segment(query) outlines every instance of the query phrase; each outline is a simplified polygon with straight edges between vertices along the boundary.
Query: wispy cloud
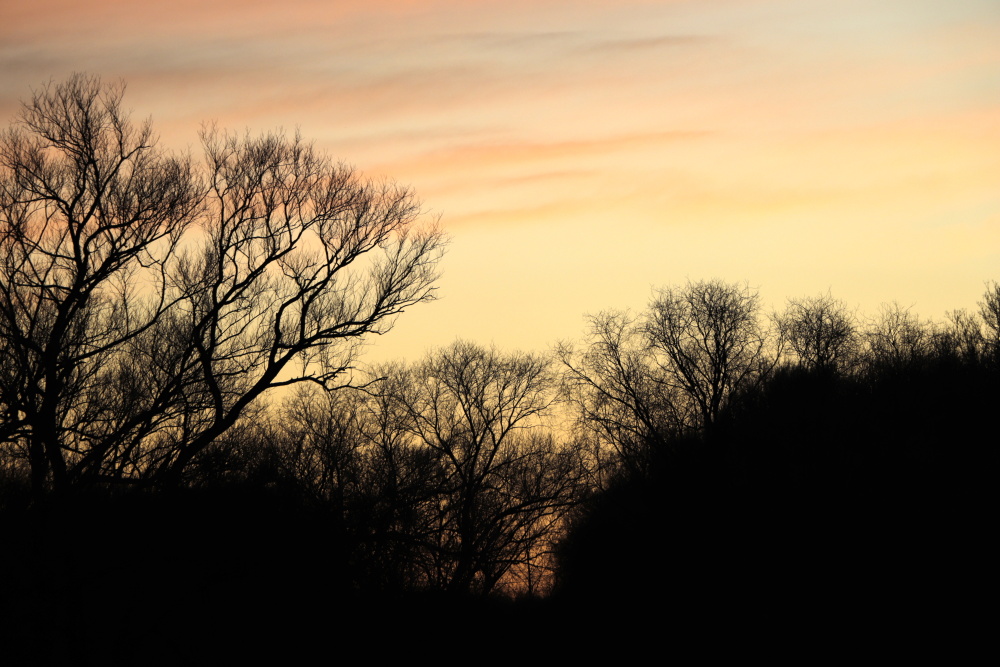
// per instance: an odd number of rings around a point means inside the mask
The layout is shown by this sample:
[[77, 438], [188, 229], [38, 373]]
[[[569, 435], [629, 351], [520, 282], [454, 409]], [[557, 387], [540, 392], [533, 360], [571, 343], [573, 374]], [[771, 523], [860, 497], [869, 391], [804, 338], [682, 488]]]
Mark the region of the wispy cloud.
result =
[[593, 51], [600, 54], [617, 53], [633, 54], [679, 47], [686, 47], [710, 45], [719, 39], [718, 37], [703, 35], [664, 35], [647, 37], [645, 36], [628, 39], [597, 39], [585, 46], [586, 50]]

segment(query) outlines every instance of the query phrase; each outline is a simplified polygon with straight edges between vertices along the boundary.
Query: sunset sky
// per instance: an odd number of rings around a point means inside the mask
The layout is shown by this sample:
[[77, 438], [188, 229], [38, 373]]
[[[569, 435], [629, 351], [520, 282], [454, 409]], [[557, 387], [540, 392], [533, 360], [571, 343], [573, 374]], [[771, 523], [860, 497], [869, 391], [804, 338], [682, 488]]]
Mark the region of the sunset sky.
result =
[[369, 353], [372, 358], [416, 356], [460, 337], [507, 348], [546, 350], [555, 340], [582, 336], [585, 312], [646, 306], [654, 287], [705, 278], [750, 281], [770, 311], [790, 298], [828, 291], [867, 314], [894, 299], [925, 317], [941, 318], [947, 309], [974, 307], [989, 279], [1000, 279], [1000, 3], [995, 0], [532, 0], [284, 0], [136, 2], [132, 0], [0, 0], [0, 115], [6, 123], [35, 86], [80, 70], [128, 82], [126, 101], [137, 117], [151, 116], [165, 147], [196, 151], [203, 120], [234, 129], [300, 128], [303, 135], [369, 175], [386, 175], [411, 186], [452, 238], [436, 303], [416, 307]]

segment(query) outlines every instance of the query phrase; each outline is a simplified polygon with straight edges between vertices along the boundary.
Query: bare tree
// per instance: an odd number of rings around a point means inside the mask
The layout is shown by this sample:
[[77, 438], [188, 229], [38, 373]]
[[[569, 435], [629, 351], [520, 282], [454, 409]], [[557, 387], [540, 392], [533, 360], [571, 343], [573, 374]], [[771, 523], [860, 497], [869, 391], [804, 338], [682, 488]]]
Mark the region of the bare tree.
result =
[[956, 356], [964, 361], [979, 362], [985, 360], [996, 361], [1000, 356], [1000, 283], [988, 282], [985, 293], [977, 311], [958, 310], [947, 313], [947, 324], [934, 330], [933, 343], [938, 353]]
[[157, 475], [177, 476], [195, 453], [231, 425], [250, 404], [269, 389], [307, 382], [330, 390], [342, 385], [365, 335], [387, 333], [395, 317], [407, 307], [430, 298], [444, 239], [436, 229], [414, 229], [421, 208], [409, 190], [387, 183], [364, 181], [346, 165], [335, 165], [297, 137], [290, 141], [279, 135], [241, 138], [209, 131], [204, 137], [211, 184], [205, 233], [200, 251], [192, 252], [179, 267], [175, 278], [184, 295], [184, 319], [179, 322], [183, 342], [172, 376], [183, 378], [178, 388], [198, 408], [185, 424], [189, 432], [152, 460]]
[[376, 379], [363, 388], [328, 393], [303, 388], [285, 404], [286, 460], [305, 489], [340, 516], [356, 550], [352, 557], [365, 584], [392, 589], [426, 588], [456, 592], [488, 593], [504, 587], [511, 592], [539, 592], [551, 581], [551, 554], [566, 511], [578, 500], [583, 469], [577, 451], [560, 445], [546, 427], [546, 417], [558, 391], [548, 360], [537, 355], [505, 354], [462, 341], [432, 353], [416, 365], [384, 364], [371, 370]]
[[[200, 214], [204, 191], [189, 160], [170, 156], [156, 149], [149, 122], [133, 125], [121, 107], [123, 86], [102, 86], [97, 79], [77, 75], [64, 84], [44, 86], [25, 104], [16, 123], [0, 138], [0, 334], [6, 341], [2, 395], [6, 436], [29, 457], [36, 493], [49, 482], [55, 487], [65, 486], [96, 448], [103, 459], [109, 447], [105, 441], [122, 417], [110, 414], [109, 408], [128, 408], [129, 387], [117, 385], [121, 352], [177, 305], [178, 296], [171, 292], [169, 276], [182, 235]], [[117, 387], [119, 399], [98, 399], [107, 389]]]
[[946, 313], [947, 321], [944, 326], [938, 327], [934, 330], [933, 342], [934, 350], [939, 358], [954, 357], [966, 362], [979, 363], [982, 359], [987, 347], [983, 329], [983, 321], [979, 314], [962, 309]]
[[651, 305], [644, 327], [646, 337], [669, 384], [687, 395], [696, 407], [702, 428], [711, 428], [729, 396], [759, 379], [774, 362], [766, 353], [768, 333], [759, 322], [759, 295], [746, 285], [725, 283], [719, 280], [690, 282], [683, 288], [669, 287], [659, 290]]
[[388, 183], [365, 181], [347, 166], [335, 164], [296, 135], [235, 136], [212, 129], [204, 131], [205, 169], [157, 149], [148, 121], [137, 126], [121, 108], [124, 86], [103, 86], [97, 78], [80, 76], [38, 90], [0, 142], [0, 333], [9, 341], [0, 360], [3, 433], [30, 461], [36, 494], [81, 483], [153, 481], [176, 482], [194, 457], [228, 429], [257, 399], [273, 388], [307, 382], [333, 389], [345, 383], [358, 344], [368, 335], [385, 333], [404, 308], [430, 298], [444, 239], [434, 227], [419, 227], [420, 207], [410, 191]]
[[776, 318], [780, 334], [802, 364], [809, 368], [824, 370], [839, 370], [852, 363], [858, 351], [860, 337], [855, 319], [844, 303], [835, 299], [829, 294], [789, 300], [785, 312]]
[[394, 590], [419, 588], [435, 581], [438, 570], [435, 550], [442, 476], [436, 453], [416, 443], [408, 426], [410, 417], [403, 397], [408, 395], [411, 379], [410, 369], [398, 363], [379, 366], [373, 372], [380, 380], [366, 389], [326, 392], [313, 387], [300, 387], [295, 396], [286, 401], [282, 417], [288, 437], [285, 459], [301, 485], [339, 516], [342, 528], [353, 537], [358, 552], [354, 558], [366, 585]]
[[620, 467], [644, 469], [650, 450], [670, 437], [689, 428], [696, 421], [689, 402], [678, 398], [676, 390], [667, 383], [637, 319], [626, 312], [610, 311], [588, 317], [590, 328], [587, 344], [579, 350], [567, 342], [557, 346], [557, 356], [564, 369], [562, 381], [568, 400], [575, 410], [581, 441], [590, 443], [593, 482], [597, 488], [603, 487], [608, 474]]
[[980, 305], [979, 313], [986, 326], [986, 339], [989, 352], [996, 359], [1000, 358], [1000, 283], [992, 282], [987, 284], [987, 290]]
[[926, 357], [932, 348], [935, 327], [929, 322], [923, 322], [907, 308], [895, 303], [884, 304], [866, 332], [869, 362], [881, 366], [901, 368]]
[[412, 390], [403, 398], [410, 415], [409, 424], [417, 446], [433, 451], [442, 469], [442, 485], [438, 498], [437, 533], [433, 551], [438, 555], [439, 584], [450, 590], [490, 592], [507, 576], [520, 572], [530, 585], [533, 569], [542, 567], [564, 510], [575, 501], [580, 469], [575, 453], [560, 447], [541, 427], [541, 419], [556, 398], [556, 385], [547, 360], [533, 355], [505, 354], [461, 341], [430, 355], [414, 369]]
[[285, 436], [284, 464], [289, 470], [291, 478], [296, 479], [308, 496], [313, 500], [330, 505], [342, 513], [346, 511], [345, 497], [351, 495], [359, 484], [361, 450], [364, 444], [361, 426], [364, 396], [352, 391], [325, 392], [314, 387], [300, 386], [292, 397], [285, 400], [280, 416]]

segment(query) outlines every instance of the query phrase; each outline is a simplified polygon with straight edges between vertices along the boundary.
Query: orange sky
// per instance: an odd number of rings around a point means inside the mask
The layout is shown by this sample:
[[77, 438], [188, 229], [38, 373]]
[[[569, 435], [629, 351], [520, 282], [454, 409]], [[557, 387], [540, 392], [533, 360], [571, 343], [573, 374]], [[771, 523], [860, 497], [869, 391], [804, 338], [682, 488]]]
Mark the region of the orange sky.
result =
[[554, 340], [582, 335], [584, 313], [615, 307], [643, 308], [654, 286], [715, 277], [758, 285], [765, 302], [779, 308], [785, 298], [827, 291], [872, 314], [880, 302], [896, 299], [926, 317], [941, 317], [946, 309], [974, 306], [987, 279], [1000, 279], [1000, 4], [993, 0], [890, 0], [508, 1], [270, 0], [153, 2], [36, 0], [0, 0], [0, 115], [9, 119], [33, 85], [80, 70], [128, 81], [127, 101], [139, 116], [151, 115], [165, 145], [196, 146], [199, 123], [210, 119], [232, 128], [300, 127], [303, 135], [370, 174], [386, 174], [412, 186], [452, 237], [437, 302], [412, 309], [372, 351], [371, 357], [417, 356], [458, 336], [506, 347], [546, 349]]

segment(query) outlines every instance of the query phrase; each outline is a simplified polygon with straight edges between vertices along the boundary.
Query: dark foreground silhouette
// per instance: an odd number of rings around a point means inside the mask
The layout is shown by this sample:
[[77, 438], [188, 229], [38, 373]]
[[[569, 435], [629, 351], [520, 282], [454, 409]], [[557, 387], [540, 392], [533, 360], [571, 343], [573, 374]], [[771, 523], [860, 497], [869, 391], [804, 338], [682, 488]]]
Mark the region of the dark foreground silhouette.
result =
[[23, 510], [10, 501], [3, 514], [3, 651], [16, 662], [119, 664], [164, 664], [266, 654], [281, 657], [372, 655], [435, 655], [441, 650], [512, 655], [529, 648], [556, 656], [651, 645], [687, 647], [700, 641], [710, 651], [736, 651], [735, 638], [786, 646], [792, 637], [820, 642], [957, 633], [972, 641], [985, 630], [995, 562], [995, 407], [1000, 394], [995, 366], [940, 360], [853, 377], [789, 368], [729, 405], [711, 434], [661, 443], [644, 473], [629, 472], [582, 505], [560, 550], [557, 588], [549, 599], [507, 599], [387, 587], [371, 578], [371, 563], [357, 562], [356, 535], [326, 506], [311, 504], [287, 489], [245, 481], [166, 493], [92, 494]]
[[654, 455], [647, 471], [625, 474], [585, 506], [562, 548], [560, 595], [596, 609], [630, 609], [654, 600], [657, 615], [671, 627], [713, 626], [775, 637], [823, 635], [841, 643], [864, 636], [936, 636], [953, 631], [972, 638], [986, 628], [985, 608], [995, 589], [993, 578], [997, 553], [992, 537], [996, 523], [996, 420], [1000, 381], [995, 366], [932, 356], [902, 367], [885, 367], [851, 377], [799, 368], [779, 372], [758, 390], [733, 401], [714, 430], [700, 438], [668, 442]]
[[247, 659], [291, 660], [293, 664], [355, 656], [424, 656], [486, 645], [517, 626], [541, 627], [536, 602], [436, 592], [363, 589], [352, 575], [364, 569], [346, 559], [349, 551], [327, 514], [266, 491], [235, 488], [146, 497], [77, 499], [73, 506], [5, 515], [0, 634], [4, 664], [204, 664]]

